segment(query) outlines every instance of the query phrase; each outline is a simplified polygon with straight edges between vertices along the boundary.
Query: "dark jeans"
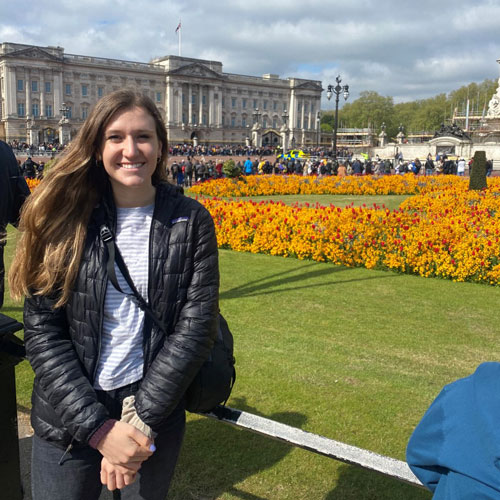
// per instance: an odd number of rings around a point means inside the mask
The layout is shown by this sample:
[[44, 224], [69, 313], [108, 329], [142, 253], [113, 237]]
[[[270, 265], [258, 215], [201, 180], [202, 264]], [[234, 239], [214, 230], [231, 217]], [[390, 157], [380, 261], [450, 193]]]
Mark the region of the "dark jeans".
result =
[[[65, 455], [61, 465], [59, 465], [64, 450], [34, 435], [33, 439], [31, 481], [32, 485], [32, 500], [98, 500], [101, 492], [100, 467], [102, 456], [97, 450], [85, 445], [77, 445]], [[155, 439], [156, 452], [142, 464], [135, 482], [121, 490], [121, 500], [165, 500], [177, 461], [185, 430], [185, 411], [182, 403], [171, 415]], [[108, 408], [112, 417], [120, 419], [122, 399], [137, 391], [138, 382], [110, 392], [97, 391], [99, 400]]]
[[4, 279], [5, 275], [4, 260], [4, 245], [1, 240], [5, 236], [0, 230], [0, 309], [3, 305], [4, 299]]

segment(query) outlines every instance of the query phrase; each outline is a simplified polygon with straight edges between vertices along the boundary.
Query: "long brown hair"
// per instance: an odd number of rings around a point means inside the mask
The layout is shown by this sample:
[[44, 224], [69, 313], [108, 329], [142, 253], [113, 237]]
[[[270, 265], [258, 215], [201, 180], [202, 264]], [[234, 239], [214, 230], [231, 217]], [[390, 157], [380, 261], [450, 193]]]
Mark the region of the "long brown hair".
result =
[[119, 90], [104, 97], [96, 104], [74, 140], [63, 155], [59, 158], [23, 206], [19, 227], [20, 236], [9, 274], [10, 294], [18, 299], [31, 293], [56, 296], [58, 300], [56, 305], [61, 306], [68, 300], [79, 266], [91, 213], [108, 186], [107, 174], [97, 158], [100, 152], [104, 131], [115, 113], [136, 107], [144, 108], [154, 119], [158, 138], [161, 144], [161, 157], [152, 177], [153, 185], [166, 180], [166, 166], [168, 146], [166, 129], [158, 109], [150, 98], [129, 90]]

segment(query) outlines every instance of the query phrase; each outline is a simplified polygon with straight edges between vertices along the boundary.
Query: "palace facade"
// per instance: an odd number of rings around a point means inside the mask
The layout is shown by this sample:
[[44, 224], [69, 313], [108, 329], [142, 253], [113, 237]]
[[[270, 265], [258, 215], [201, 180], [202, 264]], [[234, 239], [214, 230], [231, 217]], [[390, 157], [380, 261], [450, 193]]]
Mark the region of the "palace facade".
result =
[[222, 62], [180, 57], [171, 55], [145, 63], [67, 54], [62, 47], [44, 47], [3, 42], [0, 46], [0, 138], [7, 141], [17, 140], [36, 145], [45, 142], [67, 141], [74, 137], [94, 104], [103, 96], [117, 89], [129, 88], [150, 96], [158, 107], [164, 119], [170, 143], [243, 144], [295, 147], [316, 144], [319, 124], [320, 101], [322, 89], [321, 82], [294, 78], [281, 79], [278, 75], [267, 74], [260, 77], [224, 73]]

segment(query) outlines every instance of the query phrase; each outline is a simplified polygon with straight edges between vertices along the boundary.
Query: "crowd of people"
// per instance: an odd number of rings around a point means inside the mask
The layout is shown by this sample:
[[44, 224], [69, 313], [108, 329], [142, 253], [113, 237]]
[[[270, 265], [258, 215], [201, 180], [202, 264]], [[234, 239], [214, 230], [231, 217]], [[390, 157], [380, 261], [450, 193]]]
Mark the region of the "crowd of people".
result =
[[30, 144], [26, 142], [15, 140], [8, 143], [11, 148], [15, 154], [27, 154], [31, 156], [40, 155], [49, 155], [53, 156], [59, 152], [65, 149], [65, 146], [60, 144], [57, 142], [43, 142], [37, 145]]
[[[354, 158], [350, 152], [344, 152], [345, 156], [340, 157], [336, 160], [329, 156], [318, 154], [314, 156], [305, 154], [301, 157], [291, 158], [277, 156], [274, 160], [263, 157], [252, 157], [248, 155], [246, 159], [236, 159], [235, 164], [237, 175], [286, 174], [321, 176], [335, 175], [340, 176], [353, 175], [357, 176], [368, 175], [399, 175], [409, 173], [416, 175], [457, 175], [462, 176], [472, 168], [472, 158], [468, 162], [463, 158], [451, 158], [445, 155], [437, 155], [433, 157], [429, 154], [425, 161], [416, 158], [412, 160], [404, 160], [400, 154], [393, 159], [382, 159], [378, 155], [374, 158]], [[225, 158], [207, 159], [203, 156], [188, 156], [180, 160], [175, 159], [167, 171], [173, 182], [180, 186], [190, 187], [194, 183], [225, 177], [224, 166]], [[493, 164], [492, 160], [487, 160], [487, 175], [491, 176]]]

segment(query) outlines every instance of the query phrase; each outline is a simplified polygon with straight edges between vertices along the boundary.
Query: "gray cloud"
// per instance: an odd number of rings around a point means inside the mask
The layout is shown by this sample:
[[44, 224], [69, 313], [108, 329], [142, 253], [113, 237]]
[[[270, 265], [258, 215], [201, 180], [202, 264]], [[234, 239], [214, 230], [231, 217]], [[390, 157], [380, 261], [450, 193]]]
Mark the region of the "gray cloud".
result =
[[[496, 0], [421, 0], [417, 2], [386, 0], [353, 0], [349, 2], [314, 0], [234, 0], [230, 2], [198, 0], [189, 1], [173, 0], [158, 2], [151, 0], [110, 0], [103, 4], [95, 0], [58, 0], [20, 1], [0, 0], [0, 7], [3, 14], [0, 24], [0, 40], [13, 42], [63, 46], [68, 53], [142, 61], [168, 54], [178, 54], [176, 26], [182, 18], [182, 55], [222, 61], [227, 72], [257, 75], [272, 72], [284, 77], [309, 78], [322, 81], [325, 88], [339, 73], [350, 86], [353, 100], [363, 90], [374, 90], [385, 96], [393, 96], [396, 102], [424, 98], [453, 90], [472, 81], [498, 78], [499, 70], [496, 60], [500, 58], [500, 40], [497, 33], [500, 16], [500, 2]], [[324, 100], [324, 108], [333, 107]]]

